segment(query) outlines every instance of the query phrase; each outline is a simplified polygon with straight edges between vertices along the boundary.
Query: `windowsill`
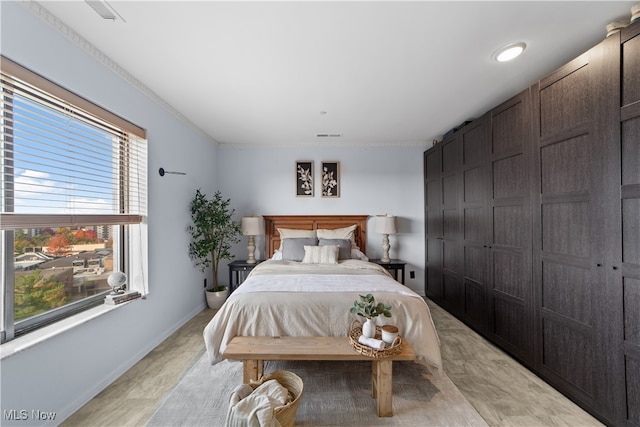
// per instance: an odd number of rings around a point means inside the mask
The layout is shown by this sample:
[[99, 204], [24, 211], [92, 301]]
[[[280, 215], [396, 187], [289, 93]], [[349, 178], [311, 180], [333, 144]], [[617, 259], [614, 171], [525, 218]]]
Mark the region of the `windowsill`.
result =
[[134, 300], [125, 302], [117, 305], [111, 305], [103, 304], [61, 320], [45, 327], [33, 331], [27, 334], [0, 345], [0, 360], [3, 360], [20, 352], [43, 342], [73, 328], [92, 320], [103, 315], [142, 298], [139, 298]]

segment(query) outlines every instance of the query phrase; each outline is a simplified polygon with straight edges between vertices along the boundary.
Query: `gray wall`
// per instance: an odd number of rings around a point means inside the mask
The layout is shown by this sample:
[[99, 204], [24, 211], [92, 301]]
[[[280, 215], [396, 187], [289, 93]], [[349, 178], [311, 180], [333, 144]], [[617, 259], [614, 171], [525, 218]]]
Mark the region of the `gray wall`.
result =
[[[369, 220], [366, 253], [371, 258], [381, 258], [382, 236], [375, 233], [375, 223], [373, 216], [385, 213], [398, 216], [398, 234], [390, 236], [391, 247], [389, 256], [407, 261], [406, 284], [420, 294], [424, 294], [424, 220], [422, 157], [425, 147], [406, 146], [380, 147], [347, 147], [331, 146], [319, 148], [304, 147], [274, 148], [238, 148], [225, 145], [220, 147], [219, 168], [220, 189], [228, 196], [232, 196], [232, 202], [239, 217], [244, 215], [309, 214], [360, 214], [372, 216]], [[321, 198], [318, 183], [321, 161], [340, 161], [340, 198]], [[314, 160], [315, 194], [313, 198], [295, 197], [295, 164], [297, 160]], [[246, 247], [247, 241], [245, 236], [236, 250], [238, 258], [246, 259]], [[264, 238], [257, 240], [260, 258], [264, 258]], [[416, 279], [409, 279], [409, 270], [416, 271]]]

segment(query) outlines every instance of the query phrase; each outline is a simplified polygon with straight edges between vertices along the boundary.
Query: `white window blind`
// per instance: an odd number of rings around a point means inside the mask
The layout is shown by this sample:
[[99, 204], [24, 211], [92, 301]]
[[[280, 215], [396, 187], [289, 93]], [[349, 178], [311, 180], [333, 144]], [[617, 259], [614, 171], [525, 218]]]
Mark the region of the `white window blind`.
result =
[[[32, 73], [2, 58], [1, 90], [2, 138], [2, 161], [0, 229], [9, 230], [57, 225], [71, 227], [92, 224], [114, 225], [139, 223], [146, 212], [146, 143], [144, 131]], [[87, 109], [77, 106], [84, 103]]]
[[113, 271], [123, 271], [128, 275], [130, 288], [147, 294], [147, 255], [146, 216], [147, 144], [145, 130], [1, 56], [0, 58], [0, 254], [0, 343], [103, 303], [104, 297], [111, 289], [107, 279]]

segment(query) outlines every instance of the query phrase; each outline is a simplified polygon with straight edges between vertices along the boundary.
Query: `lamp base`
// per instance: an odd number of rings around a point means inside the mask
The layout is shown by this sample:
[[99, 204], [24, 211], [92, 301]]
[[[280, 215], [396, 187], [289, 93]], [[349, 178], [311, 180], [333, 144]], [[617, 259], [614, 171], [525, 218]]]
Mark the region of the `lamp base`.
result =
[[256, 247], [255, 244], [254, 237], [253, 235], [249, 235], [248, 248], [248, 257], [246, 263], [251, 264], [255, 264], [256, 262], [255, 255], [254, 255]]
[[383, 239], [382, 246], [383, 254], [382, 252], [381, 262], [388, 263], [390, 262], [389, 252], [390, 246], [389, 239], [389, 235], [387, 234], [383, 234]]

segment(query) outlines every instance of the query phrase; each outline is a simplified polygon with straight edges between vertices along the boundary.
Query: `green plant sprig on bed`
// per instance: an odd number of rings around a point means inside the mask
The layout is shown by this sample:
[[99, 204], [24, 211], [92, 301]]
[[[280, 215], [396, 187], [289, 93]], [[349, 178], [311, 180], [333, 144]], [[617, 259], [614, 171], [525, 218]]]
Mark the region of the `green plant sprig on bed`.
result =
[[350, 310], [351, 313], [370, 319], [382, 315], [385, 317], [392, 317], [391, 311], [391, 305], [380, 302], [376, 304], [374, 296], [370, 293], [365, 296], [360, 294], [360, 301], [354, 301], [354, 305]]

